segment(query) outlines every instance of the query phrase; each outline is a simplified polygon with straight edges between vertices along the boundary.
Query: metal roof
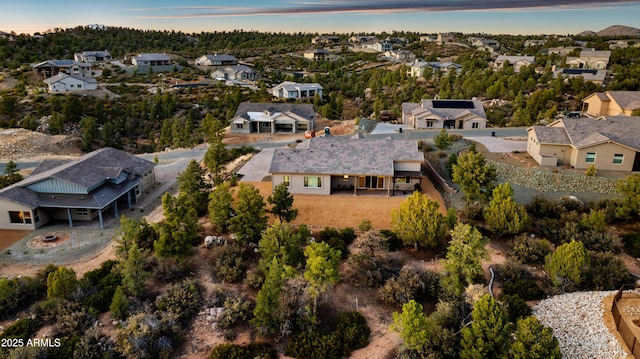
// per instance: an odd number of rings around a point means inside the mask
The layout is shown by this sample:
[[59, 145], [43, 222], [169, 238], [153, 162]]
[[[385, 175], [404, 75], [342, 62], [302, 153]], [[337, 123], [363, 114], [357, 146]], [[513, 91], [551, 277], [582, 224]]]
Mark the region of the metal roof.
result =
[[135, 57], [136, 61], [171, 61], [170, 57], [163, 53], [143, 53], [136, 56]]
[[315, 117], [315, 111], [312, 104], [279, 103], [261, 103], [243, 102], [239, 105], [232, 121], [239, 116], [249, 120], [248, 113], [251, 112], [262, 112], [266, 110], [272, 113], [277, 112], [285, 113], [290, 112], [305, 119], [311, 119]]

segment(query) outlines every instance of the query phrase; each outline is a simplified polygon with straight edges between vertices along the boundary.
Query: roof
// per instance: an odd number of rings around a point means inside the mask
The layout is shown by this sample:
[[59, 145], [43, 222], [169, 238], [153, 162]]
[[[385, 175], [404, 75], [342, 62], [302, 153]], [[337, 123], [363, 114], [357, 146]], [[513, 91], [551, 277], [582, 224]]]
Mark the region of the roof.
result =
[[234, 56], [226, 54], [216, 54], [212, 55], [202, 55], [206, 58], [211, 61], [237, 61], [237, 60]]
[[402, 107], [403, 113], [410, 113], [414, 115], [427, 111], [436, 115], [444, 119], [448, 118], [452, 119], [457, 118], [466, 112], [486, 119], [486, 115], [481, 101], [476, 99], [466, 100], [431, 99], [424, 99], [419, 103], [403, 103]]
[[640, 108], [640, 91], [607, 91], [606, 94], [618, 104], [622, 109], [629, 110], [634, 110]]
[[45, 67], [55, 67], [68, 68], [74, 66], [85, 67], [90, 68], [91, 64], [80, 62], [73, 60], [47, 60], [40, 63], [31, 66], [34, 68]]
[[96, 56], [101, 57], [110, 56], [110, 55], [109, 51], [105, 50], [103, 51], [83, 51], [77, 54], [79, 54], [85, 56]]
[[170, 57], [163, 53], [143, 53], [136, 56], [135, 57], [136, 61], [171, 61]]
[[606, 57], [610, 57], [611, 53], [611, 51], [606, 51], [608, 50], [603, 51], [583, 50], [582, 50], [580, 54], [580, 57], [591, 56]]
[[313, 50], [308, 50], [303, 53], [307, 54], [309, 53], [316, 54], [330, 54], [332, 53], [327, 50], [323, 49], [311, 49]]
[[523, 60], [528, 62], [531, 63], [535, 62], [535, 56], [511, 56], [501, 55], [496, 58], [495, 62], [504, 61], [509, 61], [510, 63], [514, 63], [519, 61], [523, 61]]
[[607, 72], [606, 70], [587, 69], [565, 68], [559, 68], [554, 71], [554, 77], [565, 76], [570, 78], [580, 76], [586, 81], [597, 81], [602, 82], [605, 80]]
[[387, 138], [383, 139], [332, 137], [316, 137], [302, 143], [298, 148], [275, 148], [270, 173], [285, 173], [341, 175], [377, 175], [394, 176], [394, 161], [403, 161], [420, 162], [424, 161], [424, 155], [418, 149], [416, 140], [403, 140]]
[[288, 91], [294, 91], [299, 89], [306, 90], [312, 89], [313, 90], [323, 89], [323, 88], [320, 84], [316, 83], [300, 83], [288, 81], [285, 81], [275, 86], [272, 90], [277, 90], [281, 88], [282, 88]]
[[262, 103], [242, 102], [239, 106], [233, 118], [242, 117], [248, 120], [251, 118], [248, 115], [249, 112], [262, 112], [266, 110], [272, 113], [278, 112], [283, 113], [290, 112], [305, 119], [312, 119], [315, 115], [315, 111], [312, 104], [279, 103]]
[[435, 68], [446, 68], [451, 67], [462, 68], [462, 65], [452, 62], [428, 62], [420, 60], [414, 60], [408, 64], [408, 66], [413, 67], [423, 67], [427, 66]]
[[[31, 176], [0, 191], [0, 197], [35, 208], [39, 206], [53, 206], [54, 202], [61, 206], [71, 206], [63, 203], [73, 203], [71, 199], [75, 198], [74, 203], [80, 203], [79, 198], [84, 196], [83, 203], [79, 208], [102, 208], [89, 206], [88, 196], [99, 196], [92, 203], [99, 205], [105, 201], [114, 199], [109, 195], [126, 193], [126, 186], [130, 189], [138, 183], [141, 176], [154, 168], [154, 163], [113, 148], [107, 147], [84, 155], [77, 159], [52, 167], [55, 162], [43, 163], [44, 167], [38, 167]], [[84, 189], [86, 194], [57, 193], [52, 198], [51, 193], [37, 192], [27, 187], [50, 179], [61, 181]], [[128, 174], [128, 178], [116, 185], [106, 180], [118, 178], [122, 174]]]
[[252, 68], [245, 65], [234, 65], [232, 66], [227, 66], [222, 69], [218, 69], [213, 73], [227, 73], [225, 74], [244, 72], [253, 72]]
[[61, 72], [56, 75], [55, 75], [44, 80], [43, 82], [50, 85], [57, 82], [61, 81], [67, 78], [71, 78], [87, 83], [97, 83], [96, 79], [91, 77], [87, 77], [71, 75], [66, 74]]
[[640, 116], [608, 116], [599, 119], [589, 118], [581, 118], [577, 119], [567, 118], [562, 119], [555, 122], [549, 126], [533, 126], [532, 128], [537, 135], [540, 143], [551, 144], [564, 144], [571, 145], [577, 148], [584, 148], [608, 142], [614, 142], [619, 144], [640, 151], [640, 137], [636, 134], [640, 133]]

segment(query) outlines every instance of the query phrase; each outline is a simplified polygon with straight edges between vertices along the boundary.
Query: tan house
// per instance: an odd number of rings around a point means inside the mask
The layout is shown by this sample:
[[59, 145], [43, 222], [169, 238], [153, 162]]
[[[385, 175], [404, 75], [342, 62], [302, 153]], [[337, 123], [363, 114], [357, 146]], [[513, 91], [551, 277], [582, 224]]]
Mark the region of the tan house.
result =
[[567, 57], [566, 61], [566, 65], [573, 68], [598, 69], [606, 69], [608, 65], [611, 51], [602, 51], [586, 50], [582, 50], [579, 57]]
[[329, 195], [335, 193], [346, 193], [356, 195], [360, 193], [377, 193], [389, 196], [396, 194], [411, 193], [419, 184], [422, 177], [421, 166], [425, 156], [418, 148], [416, 140], [390, 139], [351, 138], [327, 136], [328, 137], [316, 137], [298, 144], [295, 148], [275, 148], [270, 170], [273, 188], [282, 183], [286, 184], [290, 192], [296, 194], [308, 194]]
[[332, 61], [336, 59], [336, 55], [324, 49], [315, 49], [307, 51], [303, 52], [303, 57], [310, 60], [317, 61]]
[[443, 100], [437, 99], [424, 99], [419, 103], [402, 103], [402, 124], [410, 126], [415, 129], [475, 129], [486, 128], [487, 120], [485, 112], [481, 101], [476, 99], [468, 100]]
[[640, 117], [628, 116], [609, 116], [598, 119], [588, 118], [573, 119], [567, 118], [558, 120], [547, 126], [533, 126], [528, 129], [528, 136], [527, 151], [537, 163], [543, 166], [551, 166], [566, 165], [579, 169], [585, 169], [594, 164], [598, 170], [627, 171], [640, 171], [640, 135]]
[[494, 70], [498, 70], [502, 69], [506, 67], [513, 67], [515, 73], [519, 73], [522, 66], [529, 66], [535, 63], [535, 56], [509, 56], [501, 55], [496, 58], [493, 64]]
[[626, 115], [631, 116], [634, 111], [640, 109], [640, 91], [607, 91], [593, 93], [582, 100], [582, 112], [594, 117], [605, 116], [609, 116]]

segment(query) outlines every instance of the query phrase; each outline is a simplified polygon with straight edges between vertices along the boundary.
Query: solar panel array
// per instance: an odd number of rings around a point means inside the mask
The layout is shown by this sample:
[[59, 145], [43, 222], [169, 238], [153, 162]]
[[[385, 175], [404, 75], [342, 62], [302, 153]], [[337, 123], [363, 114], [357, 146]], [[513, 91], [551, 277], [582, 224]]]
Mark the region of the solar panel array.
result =
[[432, 102], [433, 108], [438, 108], [467, 109], [472, 109], [475, 107], [473, 101], [465, 100], [433, 100]]

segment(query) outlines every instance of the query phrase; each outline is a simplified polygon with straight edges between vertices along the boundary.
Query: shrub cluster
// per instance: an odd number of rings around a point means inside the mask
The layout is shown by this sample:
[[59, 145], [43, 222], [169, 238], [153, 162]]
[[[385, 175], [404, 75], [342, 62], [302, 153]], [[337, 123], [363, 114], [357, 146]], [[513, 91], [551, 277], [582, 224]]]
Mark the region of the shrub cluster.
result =
[[324, 242], [330, 245], [332, 248], [340, 250], [343, 259], [347, 258], [349, 254], [348, 246], [353, 243], [356, 237], [354, 228], [350, 227], [347, 227], [340, 230], [330, 227], [326, 227], [318, 233], [316, 240], [319, 242]]
[[266, 359], [277, 359], [278, 355], [277, 351], [272, 344], [255, 342], [247, 345], [246, 346], [234, 344], [222, 344], [215, 347], [208, 358], [213, 359], [253, 359], [257, 358]]

